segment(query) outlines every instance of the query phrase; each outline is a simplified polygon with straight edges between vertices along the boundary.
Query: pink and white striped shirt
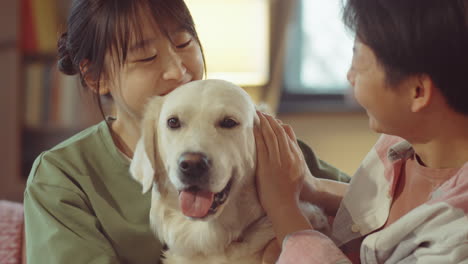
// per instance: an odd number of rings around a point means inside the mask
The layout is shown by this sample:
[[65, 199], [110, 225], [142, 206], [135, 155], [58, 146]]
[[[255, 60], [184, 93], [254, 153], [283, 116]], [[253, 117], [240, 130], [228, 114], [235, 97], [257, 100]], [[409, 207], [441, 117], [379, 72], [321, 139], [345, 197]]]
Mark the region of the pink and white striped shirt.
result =
[[363, 161], [360, 167], [353, 177], [334, 221], [331, 239], [313, 230], [300, 231], [289, 235], [283, 242], [283, 250], [278, 261], [279, 264], [293, 264], [311, 263], [324, 264], [330, 263], [337, 264], [352, 263], [348, 256], [359, 256], [360, 263], [437, 264], [468, 263], [468, 162], [446, 181], [431, 193], [426, 202], [410, 211], [393, 223], [382, 229], [388, 218], [398, 180], [406, 160], [414, 155], [414, 151], [409, 143], [398, 137], [383, 135]]

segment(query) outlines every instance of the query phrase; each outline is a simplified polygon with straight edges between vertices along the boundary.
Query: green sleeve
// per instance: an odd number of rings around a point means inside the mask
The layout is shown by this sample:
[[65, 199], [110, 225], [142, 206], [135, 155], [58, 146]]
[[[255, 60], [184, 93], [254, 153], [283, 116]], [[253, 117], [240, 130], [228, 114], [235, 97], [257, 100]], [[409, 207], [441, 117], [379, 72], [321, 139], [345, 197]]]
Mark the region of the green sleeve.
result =
[[312, 175], [318, 178], [333, 180], [343, 182], [348, 182], [351, 180], [350, 176], [318, 158], [310, 147], [303, 142], [298, 139], [298, 143], [302, 151], [308, 167]]
[[[24, 196], [25, 226], [28, 264], [79, 263], [119, 263], [117, 256], [105, 235], [101, 226], [90, 207], [86, 197], [79, 187], [60, 170], [51, 163], [41, 162], [39, 157], [32, 170]], [[46, 183], [35, 180], [36, 174], [46, 174], [48, 178], [57, 178], [68, 179], [58, 185], [54, 183]]]

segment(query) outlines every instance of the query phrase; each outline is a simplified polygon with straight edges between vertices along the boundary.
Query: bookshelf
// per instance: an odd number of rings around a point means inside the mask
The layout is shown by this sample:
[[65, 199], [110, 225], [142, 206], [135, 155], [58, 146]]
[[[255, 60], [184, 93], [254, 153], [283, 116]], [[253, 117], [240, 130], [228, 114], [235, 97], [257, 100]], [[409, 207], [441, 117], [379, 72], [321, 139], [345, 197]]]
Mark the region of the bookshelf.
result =
[[0, 34], [0, 80], [2, 80], [2, 86], [0, 89], [0, 112], [1, 118], [0, 141], [0, 169], [1, 173], [0, 194], [0, 199], [10, 199], [15, 200], [19, 199], [18, 194], [22, 186], [22, 182], [19, 176], [19, 159], [20, 155], [19, 148], [19, 112], [18, 97], [19, 99], [18, 88], [18, 83], [19, 77], [17, 73], [19, 66], [19, 53], [17, 49], [17, 16], [15, 15], [18, 11], [18, 6], [17, 1], [0, 1], [0, 23], [3, 25], [12, 25], [8, 27], [2, 27], [2, 34]]
[[102, 120], [98, 109], [91, 94], [87, 93], [80, 87], [78, 78], [64, 75], [57, 70], [56, 63], [56, 45], [57, 39], [65, 25], [65, 20], [71, 0], [21, 0], [19, 1], [0, 1], [0, 23], [9, 27], [2, 27], [0, 37], [0, 79], [2, 83], [0, 90], [0, 115], [1, 119], [0, 142], [0, 164], [1, 168], [0, 199], [21, 201], [26, 180], [33, 162], [42, 151], [46, 150], [83, 129]]

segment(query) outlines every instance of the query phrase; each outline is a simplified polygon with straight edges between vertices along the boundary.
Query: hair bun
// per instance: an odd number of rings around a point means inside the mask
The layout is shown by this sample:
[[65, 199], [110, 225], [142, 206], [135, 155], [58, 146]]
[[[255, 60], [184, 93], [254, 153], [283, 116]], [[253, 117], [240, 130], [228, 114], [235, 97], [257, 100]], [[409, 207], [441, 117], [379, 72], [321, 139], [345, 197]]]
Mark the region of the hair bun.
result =
[[73, 63], [72, 59], [71, 59], [69, 51], [67, 47], [68, 37], [68, 32], [64, 32], [59, 39], [57, 44], [58, 48], [58, 69], [63, 73], [69, 75], [73, 75], [77, 74], [77, 70]]

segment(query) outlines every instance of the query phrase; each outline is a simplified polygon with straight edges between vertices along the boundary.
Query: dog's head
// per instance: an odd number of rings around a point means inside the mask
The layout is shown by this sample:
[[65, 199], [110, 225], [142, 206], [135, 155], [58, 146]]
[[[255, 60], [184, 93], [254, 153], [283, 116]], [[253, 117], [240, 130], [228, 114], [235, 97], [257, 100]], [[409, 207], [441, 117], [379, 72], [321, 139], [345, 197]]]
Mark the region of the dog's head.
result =
[[229, 82], [218, 80], [201, 80], [183, 85], [164, 97], [155, 97], [148, 103], [143, 123], [142, 137], [137, 145], [131, 167], [132, 176], [142, 184], [144, 193], [152, 187], [158, 199], [165, 199], [189, 218], [207, 220], [220, 214], [225, 206], [245, 185], [253, 185], [256, 159], [253, 131], [254, 122], [258, 122], [255, 106], [248, 94], [241, 88]]

